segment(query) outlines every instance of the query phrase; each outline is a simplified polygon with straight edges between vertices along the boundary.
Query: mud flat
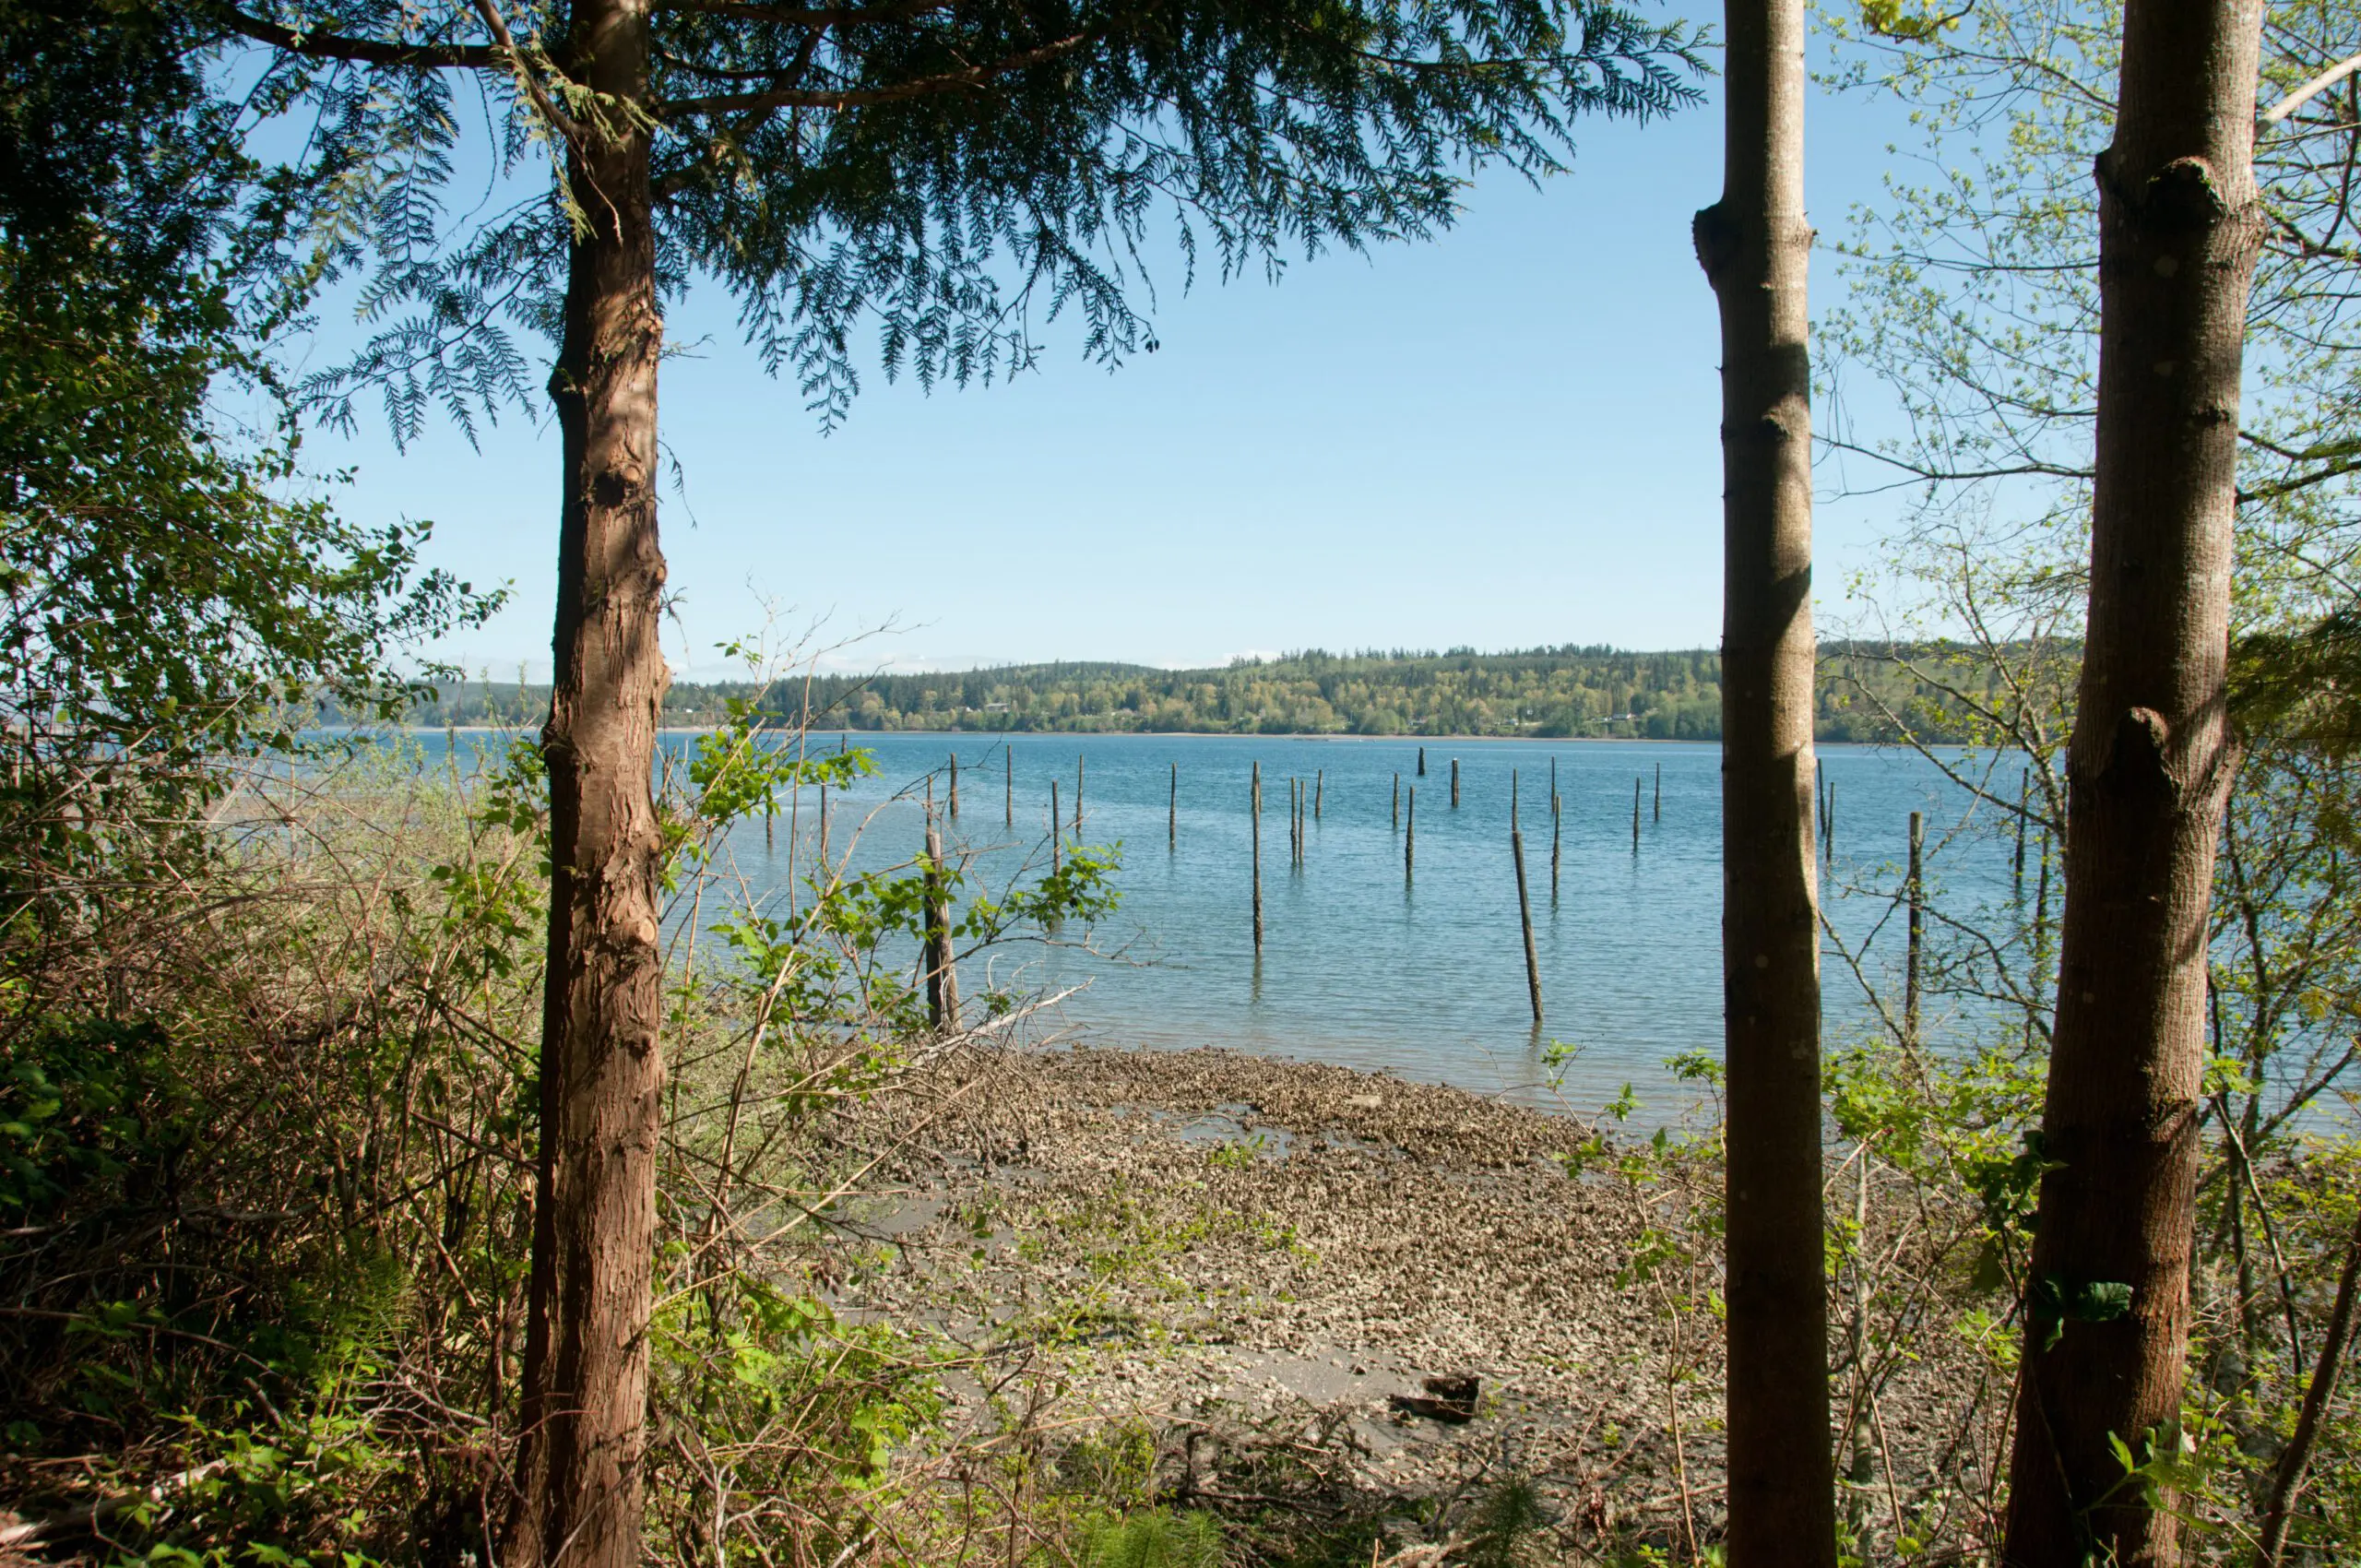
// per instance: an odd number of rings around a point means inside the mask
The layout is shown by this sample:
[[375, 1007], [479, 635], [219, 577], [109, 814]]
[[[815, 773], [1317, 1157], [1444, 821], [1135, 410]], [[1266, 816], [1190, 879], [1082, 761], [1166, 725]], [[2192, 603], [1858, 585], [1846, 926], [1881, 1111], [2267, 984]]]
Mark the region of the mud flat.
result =
[[[1721, 1515], [1719, 1265], [1706, 1216], [1720, 1176], [1705, 1147], [1627, 1160], [1636, 1150], [1581, 1121], [1382, 1075], [1206, 1050], [1179, 1052], [1080, 1050], [967, 1056], [943, 1064], [920, 1092], [872, 1108], [872, 1134], [921, 1124], [854, 1212], [872, 1241], [875, 1268], [847, 1290], [849, 1303], [907, 1322], [931, 1322], [981, 1348], [996, 1368], [1020, 1350], [1030, 1386], [1075, 1422], [1132, 1423], [1161, 1433], [1274, 1431], [1330, 1456], [1323, 1476], [1369, 1494], [1431, 1497], [1508, 1475], [1534, 1479], [1559, 1527], [1598, 1539], [1711, 1539]], [[1913, 1394], [1974, 1377], [1969, 1353], [1952, 1335], [1927, 1334], [1885, 1388], [1882, 1418], [1894, 1494], [1944, 1466], [1936, 1405]], [[1477, 1378], [1472, 1420], [1434, 1397], [1428, 1378]], [[1203, 1486], [1185, 1440], [1170, 1491]], [[984, 1419], [982, 1382], [962, 1388], [974, 1418]]]

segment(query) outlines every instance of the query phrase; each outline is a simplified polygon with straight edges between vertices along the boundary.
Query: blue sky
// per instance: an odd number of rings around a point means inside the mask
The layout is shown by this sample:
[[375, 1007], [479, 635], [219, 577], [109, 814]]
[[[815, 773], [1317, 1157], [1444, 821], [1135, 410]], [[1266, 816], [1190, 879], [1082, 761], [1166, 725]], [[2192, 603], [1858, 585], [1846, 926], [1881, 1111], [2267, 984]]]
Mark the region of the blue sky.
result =
[[[1588, 125], [1573, 172], [1536, 189], [1511, 176], [1478, 183], [1458, 227], [1432, 243], [1296, 263], [1281, 283], [1165, 284], [1156, 324], [1162, 349], [1109, 374], [1057, 333], [1038, 370], [1007, 385], [932, 393], [869, 374], [847, 426], [823, 436], [792, 386], [768, 379], [733, 334], [728, 299], [710, 290], [670, 319], [672, 337], [698, 347], [664, 371], [662, 428], [686, 475], [685, 496], [666, 493], [662, 529], [678, 609], [667, 652], [685, 677], [724, 674], [714, 645], [776, 623], [784, 636], [820, 622], [831, 642], [893, 624], [833, 660], [856, 667], [937, 668], [1060, 658], [1194, 665], [1303, 647], [1711, 646], [1717, 638], [1719, 582], [1716, 327], [1713, 299], [1690, 251], [1689, 218], [1719, 193], [1720, 101], [1712, 83], [1707, 102], [1663, 123]], [[433, 518], [432, 560], [478, 582], [512, 584], [512, 608], [438, 651], [499, 679], [548, 671], [557, 484], [555, 432], [510, 418], [474, 449], [446, 427], [397, 454], [379, 424], [310, 440], [314, 461], [359, 470], [341, 505], [359, 519]], [[1872, 197], [1900, 122], [1889, 106], [1817, 95], [1810, 109], [1809, 200], [1824, 242], [1842, 232], [1848, 206]], [[1818, 525], [1823, 607], [1892, 516], [1892, 500], [1823, 505]], [[1823, 251], [1814, 269], [1815, 313], [1836, 300], [1835, 267]]]

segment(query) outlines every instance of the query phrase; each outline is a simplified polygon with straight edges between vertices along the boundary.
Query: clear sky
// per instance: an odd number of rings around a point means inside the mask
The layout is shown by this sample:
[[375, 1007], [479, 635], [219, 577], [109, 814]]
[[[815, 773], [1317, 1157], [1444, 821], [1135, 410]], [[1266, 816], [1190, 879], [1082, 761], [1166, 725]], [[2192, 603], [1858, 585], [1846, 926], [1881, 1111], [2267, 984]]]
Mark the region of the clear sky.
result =
[[[664, 438], [685, 472], [685, 494], [665, 493], [662, 528], [679, 621], [666, 639], [675, 669], [693, 678], [724, 673], [713, 646], [762, 628], [768, 601], [786, 629], [825, 620], [829, 640], [895, 623], [840, 660], [860, 667], [939, 668], [1061, 658], [1193, 665], [1305, 647], [1711, 646], [1717, 638], [1719, 579], [1716, 327], [1713, 299], [1690, 249], [1690, 215], [1719, 194], [1719, 84], [1703, 105], [1654, 125], [1590, 122], [1572, 173], [1536, 189], [1511, 176], [1478, 183], [1458, 227], [1433, 243], [1297, 263], [1276, 287], [1255, 278], [1181, 294], [1168, 278], [1156, 323], [1162, 348], [1109, 374], [1059, 333], [1038, 370], [1004, 386], [927, 393], [870, 374], [846, 427], [823, 436], [792, 385], [769, 380], [733, 334], [727, 296], [709, 290], [669, 323], [695, 356], [668, 362], [661, 393]], [[558, 472], [555, 431], [509, 418], [475, 450], [446, 426], [397, 455], [380, 425], [310, 442], [314, 460], [359, 469], [343, 505], [358, 519], [433, 518], [432, 560], [478, 582], [513, 584], [513, 607], [440, 651], [498, 678], [548, 671]], [[1809, 202], [1825, 242], [1842, 232], [1848, 205], [1872, 197], [1898, 123], [1889, 108], [1817, 95], [1811, 107]], [[1822, 605], [1891, 516], [1888, 504], [1823, 505], [1819, 524]], [[1815, 311], [1836, 298], [1835, 269], [1824, 250], [1814, 269]]]

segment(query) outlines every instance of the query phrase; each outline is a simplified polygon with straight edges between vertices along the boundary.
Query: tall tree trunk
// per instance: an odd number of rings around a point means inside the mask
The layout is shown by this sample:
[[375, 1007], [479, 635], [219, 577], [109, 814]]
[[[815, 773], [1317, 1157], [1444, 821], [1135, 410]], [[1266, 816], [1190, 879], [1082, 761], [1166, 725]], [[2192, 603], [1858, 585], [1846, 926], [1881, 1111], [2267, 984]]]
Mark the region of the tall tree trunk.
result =
[[[2032, 1255], [2028, 1344], [2018, 1407], [2006, 1557], [2013, 1564], [2177, 1562], [2177, 1523], [2123, 1479], [2110, 1435], [2140, 1452], [2150, 1434], [2176, 1443], [2186, 1345], [2206, 1005], [2206, 940], [2214, 848], [2236, 756], [2224, 713], [2242, 335], [2262, 221], [2251, 166], [2261, 0], [2132, 0], [2126, 6], [2119, 102], [2113, 144], [2099, 157], [2101, 324], [2090, 604], [2075, 729], [2070, 745], [2066, 886], [2056, 1027], [2044, 1119], [2047, 1156], [2062, 1164], [2042, 1181]], [[2130, 1287], [2129, 1311], [2104, 1322], [2109, 1307], [2108, 1285]]]
[[1835, 1563], [1823, 1263], [1817, 887], [1812, 813], [1814, 661], [1807, 277], [1812, 234], [1803, 208], [1804, 0], [1734, 0], [1726, 6], [1726, 184], [1721, 201], [1696, 215], [1695, 247], [1717, 297], [1721, 320], [1725, 501], [1724, 743], [1724, 963], [1728, 1105], [1726, 1183], [1729, 1558], [1737, 1568]]
[[[551, 786], [552, 881], [540, 1095], [539, 1162], [517, 1483], [502, 1551], [507, 1568], [624, 1568], [640, 1561], [640, 1498], [662, 1078], [658, 826], [651, 782], [658, 708], [666, 681], [657, 620], [665, 572], [656, 527], [657, 388], [662, 327], [655, 287], [649, 148], [644, 123], [613, 112], [587, 117], [568, 153], [568, 186], [576, 212], [559, 356], [551, 385], [563, 439], [564, 480], [552, 703], [542, 740]], [[647, 0], [577, 0], [567, 38], [568, 74], [611, 102], [645, 98], [648, 48]]]

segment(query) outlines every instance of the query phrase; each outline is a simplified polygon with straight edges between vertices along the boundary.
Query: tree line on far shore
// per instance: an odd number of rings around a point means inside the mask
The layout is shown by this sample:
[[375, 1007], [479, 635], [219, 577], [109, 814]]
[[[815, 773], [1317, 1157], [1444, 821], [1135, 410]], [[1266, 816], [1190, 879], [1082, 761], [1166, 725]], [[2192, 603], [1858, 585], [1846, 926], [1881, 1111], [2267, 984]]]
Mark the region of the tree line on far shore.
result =
[[[687, 726], [725, 720], [731, 700], [757, 700], [765, 715], [790, 723], [809, 715], [818, 727], [882, 731], [1284, 733], [1580, 737], [1712, 741], [1721, 738], [1721, 658], [1714, 649], [1637, 652], [1599, 646], [1563, 646], [1497, 652], [1396, 650], [1335, 654], [1315, 649], [1204, 669], [1169, 670], [1117, 662], [1048, 662], [942, 672], [818, 675], [796, 683], [676, 683], [665, 695], [666, 722]], [[1941, 670], [1970, 667], [1964, 649], [1833, 642], [1821, 650], [1814, 726], [1821, 741], [1891, 742], [1910, 735], [1953, 743], [1972, 739], [1970, 713]], [[550, 702], [547, 685], [476, 679], [441, 682], [436, 695], [411, 709], [411, 722], [423, 726], [539, 723]], [[1973, 664], [1973, 695], [1990, 695], [2010, 661], [1987, 658]], [[2062, 651], [2027, 648], [2012, 651], [2025, 662]]]

